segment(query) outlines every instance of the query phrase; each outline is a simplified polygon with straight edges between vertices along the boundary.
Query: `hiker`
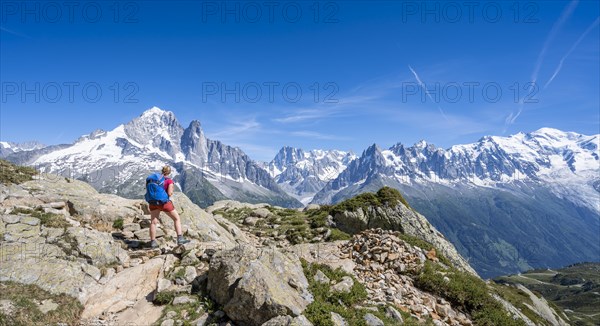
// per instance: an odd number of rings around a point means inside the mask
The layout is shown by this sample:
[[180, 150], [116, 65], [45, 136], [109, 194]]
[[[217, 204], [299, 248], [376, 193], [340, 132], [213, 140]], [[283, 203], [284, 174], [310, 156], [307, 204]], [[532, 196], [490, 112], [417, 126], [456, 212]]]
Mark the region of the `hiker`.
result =
[[171, 200], [174, 190], [174, 183], [172, 179], [168, 177], [171, 173], [171, 168], [165, 165], [162, 169], [161, 174], [156, 173], [149, 176], [146, 180], [146, 185], [147, 191], [145, 197], [149, 204], [151, 219], [150, 230], [151, 248], [157, 248], [159, 246], [156, 240], [156, 226], [158, 222], [158, 218], [161, 211], [165, 212], [173, 221], [177, 235], [177, 244], [180, 245], [191, 241], [183, 238], [180, 217]]

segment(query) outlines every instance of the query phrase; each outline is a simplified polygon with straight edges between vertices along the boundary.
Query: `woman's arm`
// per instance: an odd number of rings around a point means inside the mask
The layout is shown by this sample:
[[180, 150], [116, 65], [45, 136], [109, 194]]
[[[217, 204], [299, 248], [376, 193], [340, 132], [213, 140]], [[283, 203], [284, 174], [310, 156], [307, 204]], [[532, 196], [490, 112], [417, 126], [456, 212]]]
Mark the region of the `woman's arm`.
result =
[[174, 189], [174, 184], [172, 183], [170, 184], [169, 185], [167, 191], [168, 196], [171, 197], [173, 195]]

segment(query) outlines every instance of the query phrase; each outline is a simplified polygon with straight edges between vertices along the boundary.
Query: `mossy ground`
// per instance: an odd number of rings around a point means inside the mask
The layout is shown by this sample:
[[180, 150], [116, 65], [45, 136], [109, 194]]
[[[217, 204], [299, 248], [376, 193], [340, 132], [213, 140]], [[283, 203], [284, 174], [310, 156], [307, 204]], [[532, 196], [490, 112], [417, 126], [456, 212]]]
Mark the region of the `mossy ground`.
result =
[[30, 167], [18, 166], [12, 163], [2, 159], [0, 159], [0, 183], [7, 184], [19, 184], [27, 181], [32, 180], [34, 175], [39, 174], [36, 170]]
[[66, 229], [72, 225], [66, 220], [64, 216], [56, 214], [50, 213], [46, 213], [40, 210], [36, 209], [30, 209], [18, 208], [14, 210], [13, 209], [12, 214], [17, 214], [28, 215], [40, 219], [40, 224], [46, 227], [61, 228]]
[[[344, 240], [350, 239], [350, 235], [335, 228], [329, 227], [326, 222], [327, 217], [330, 213], [325, 209], [319, 209], [304, 211], [267, 206], [266, 208], [273, 214], [265, 218], [258, 218], [256, 224], [252, 226], [244, 225], [243, 222], [246, 218], [253, 215], [253, 209], [247, 207], [230, 209], [220, 209], [215, 211], [214, 214], [219, 214], [230, 221], [245, 228], [248, 228], [250, 232], [262, 237], [283, 238], [293, 244], [314, 242]], [[325, 238], [323, 236], [327, 231], [331, 232], [329, 237]]]
[[[68, 325], [78, 325], [80, 315], [84, 308], [77, 299], [63, 294], [59, 295], [54, 295], [34, 285], [25, 285], [13, 282], [0, 282], [0, 299], [5, 300], [10, 300], [15, 306], [15, 310], [10, 316], [0, 312], [0, 326], [20, 326], [65, 324]], [[38, 303], [48, 298], [58, 305], [58, 308], [45, 314], [39, 308]]]

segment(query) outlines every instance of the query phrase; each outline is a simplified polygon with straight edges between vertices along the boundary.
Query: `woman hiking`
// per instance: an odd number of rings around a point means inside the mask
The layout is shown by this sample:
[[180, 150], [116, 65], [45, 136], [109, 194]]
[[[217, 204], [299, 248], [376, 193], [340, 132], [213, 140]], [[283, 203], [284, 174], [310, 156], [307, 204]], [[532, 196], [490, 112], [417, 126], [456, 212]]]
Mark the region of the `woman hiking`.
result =
[[[161, 171], [160, 179], [154, 180], [153, 176], [159, 176], [158, 173], [149, 177], [146, 181], [147, 188], [146, 199], [149, 203], [151, 219], [150, 230], [149, 228], [151, 242], [150, 244], [151, 248], [158, 248], [159, 246], [156, 240], [156, 226], [159, 222], [158, 218], [161, 211], [166, 213], [173, 221], [177, 235], [177, 244], [180, 245], [191, 241], [183, 238], [180, 216], [175, 208], [171, 199], [174, 191], [174, 182], [169, 176], [171, 173], [171, 168], [168, 166], [164, 166]], [[151, 182], [155, 185], [150, 185]], [[155, 199], [160, 197], [160, 200]], [[164, 194], [160, 188], [165, 192]]]

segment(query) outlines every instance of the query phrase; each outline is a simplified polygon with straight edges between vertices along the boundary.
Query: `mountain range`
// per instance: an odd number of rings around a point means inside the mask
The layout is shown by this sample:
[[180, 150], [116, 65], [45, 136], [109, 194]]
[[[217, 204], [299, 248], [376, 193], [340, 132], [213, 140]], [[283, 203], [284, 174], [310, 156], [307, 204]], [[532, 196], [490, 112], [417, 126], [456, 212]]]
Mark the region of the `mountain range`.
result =
[[166, 164], [174, 167], [174, 179], [179, 188], [198, 204], [205, 207], [218, 200], [227, 198], [254, 203], [263, 202], [286, 207], [300, 207], [309, 203], [332, 204], [365, 192], [374, 192], [386, 185], [400, 190], [412, 206], [421, 213], [456, 246], [459, 251], [483, 277], [515, 273], [532, 268], [559, 267], [582, 261], [600, 261], [600, 183], [599, 134], [590, 136], [548, 128], [507, 137], [487, 136], [472, 144], [457, 145], [444, 150], [422, 140], [410, 147], [399, 143], [385, 150], [374, 144], [357, 156], [351, 152], [335, 150], [306, 150], [287, 146], [282, 148], [271, 162], [256, 162], [249, 158], [242, 150], [205, 137], [199, 121], [192, 121], [186, 129], [182, 127], [172, 112], [151, 108], [137, 118], [110, 131], [97, 130], [71, 144], [48, 146], [0, 142], [0, 156], [16, 163], [30, 165], [41, 171], [56, 173], [87, 181], [100, 191], [138, 199], [144, 192], [143, 182], [146, 175]]

